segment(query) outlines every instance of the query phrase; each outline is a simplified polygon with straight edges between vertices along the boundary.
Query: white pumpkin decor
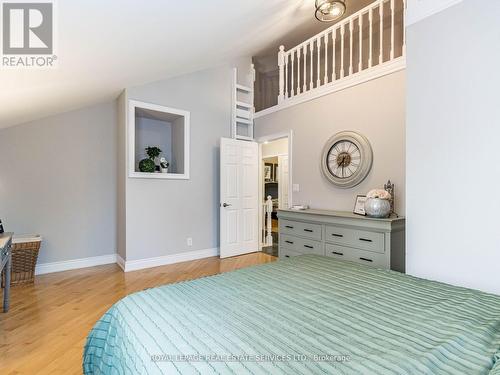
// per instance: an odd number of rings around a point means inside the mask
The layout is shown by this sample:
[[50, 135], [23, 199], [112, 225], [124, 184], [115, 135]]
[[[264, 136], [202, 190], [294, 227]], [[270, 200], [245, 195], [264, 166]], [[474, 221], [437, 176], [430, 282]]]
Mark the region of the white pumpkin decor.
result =
[[391, 194], [385, 190], [381, 189], [375, 189], [368, 192], [367, 197], [365, 204], [365, 211], [367, 216], [375, 218], [386, 218], [390, 216], [391, 210]]

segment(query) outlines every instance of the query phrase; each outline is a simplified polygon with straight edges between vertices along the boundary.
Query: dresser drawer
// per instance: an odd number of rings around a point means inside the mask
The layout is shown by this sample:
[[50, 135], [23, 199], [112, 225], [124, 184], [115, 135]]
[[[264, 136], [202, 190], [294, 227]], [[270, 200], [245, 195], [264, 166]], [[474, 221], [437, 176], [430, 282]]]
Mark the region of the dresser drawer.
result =
[[390, 261], [388, 262], [385, 255], [383, 254], [366, 251], [354, 249], [352, 250], [351, 255], [354, 261], [358, 263], [378, 268], [390, 269]]
[[355, 246], [358, 248], [376, 252], [381, 253], [385, 253], [385, 240], [384, 233], [375, 232], [367, 231], [357, 231], [355, 238], [354, 236]]
[[288, 235], [280, 234], [280, 247], [282, 247], [298, 252], [302, 254], [315, 254], [322, 255], [324, 254], [322, 242], [297, 237]]
[[325, 255], [331, 257], [332, 257], [343, 260], [351, 260], [350, 253], [352, 249], [344, 247], [340, 245], [329, 244], [325, 244]]
[[280, 233], [287, 234], [304, 237], [316, 240], [322, 240], [322, 226], [318, 224], [299, 222], [295, 221], [283, 220], [279, 220], [280, 229]]
[[351, 244], [355, 235], [355, 230], [339, 227], [331, 226], [327, 225], [325, 228], [325, 241], [330, 242], [342, 244]]
[[332, 226], [326, 226], [325, 234], [327, 242], [335, 243], [349, 246], [365, 250], [381, 253], [385, 253], [385, 241], [383, 233], [351, 229]]
[[279, 252], [279, 258], [281, 259], [285, 259], [296, 256], [302, 255], [304, 255], [300, 253], [289, 249], [280, 247]]
[[387, 260], [386, 256], [382, 254], [356, 249], [339, 245], [329, 244], [325, 244], [325, 252], [327, 256], [333, 257], [362, 264], [378, 268], [390, 269], [390, 265]]

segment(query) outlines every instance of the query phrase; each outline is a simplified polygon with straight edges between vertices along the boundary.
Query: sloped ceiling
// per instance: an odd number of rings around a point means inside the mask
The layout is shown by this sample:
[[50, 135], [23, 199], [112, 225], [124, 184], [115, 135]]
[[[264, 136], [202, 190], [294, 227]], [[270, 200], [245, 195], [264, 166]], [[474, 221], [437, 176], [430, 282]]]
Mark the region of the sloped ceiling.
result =
[[285, 39], [291, 31], [309, 30], [313, 21], [314, 0], [151, 0], [147, 1], [129, 0], [57, 0], [57, 21], [58, 68], [50, 70], [26, 70], [18, 69], [0, 70], [0, 127], [7, 127], [114, 98], [123, 88], [170, 77], [220, 64], [238, 57], [255, 55]]

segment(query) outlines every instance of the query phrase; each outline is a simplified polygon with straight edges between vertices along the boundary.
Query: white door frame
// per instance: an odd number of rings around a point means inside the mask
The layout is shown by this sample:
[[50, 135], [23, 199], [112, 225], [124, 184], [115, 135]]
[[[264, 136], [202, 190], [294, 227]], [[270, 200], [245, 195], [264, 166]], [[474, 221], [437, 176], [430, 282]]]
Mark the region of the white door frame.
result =
[[[256, 139], [256, 140], [259, 145], [259, 207], [261, 207], [264, 200], [264, 183], [263, 179], [262, 156], [262, 146], [265, 142], [269, 142], [284, 138], [288, 138], [288, 152], [289, 174], [289, 181], [288, 202], [291, 207], [293, 200], [292, 199], [293, 187], [292, 183], [293, 179], [292, 177], [293, 165], [293, 132], [290, 128], [290, 130], [286, 131], [262, 136]], [[261, 239], [264, 226], [262, 211], [259, 214], [259, 249], [261, 252], [263, 246]]]

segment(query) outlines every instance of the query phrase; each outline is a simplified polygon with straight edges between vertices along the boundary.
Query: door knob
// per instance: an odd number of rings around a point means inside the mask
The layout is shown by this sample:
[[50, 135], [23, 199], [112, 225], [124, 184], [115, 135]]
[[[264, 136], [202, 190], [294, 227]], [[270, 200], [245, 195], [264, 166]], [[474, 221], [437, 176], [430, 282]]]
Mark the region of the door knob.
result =
[[227, 207], [231, 206], [231, 204], [223, 203], [222, 207], [223, 205], [223, 207]]

